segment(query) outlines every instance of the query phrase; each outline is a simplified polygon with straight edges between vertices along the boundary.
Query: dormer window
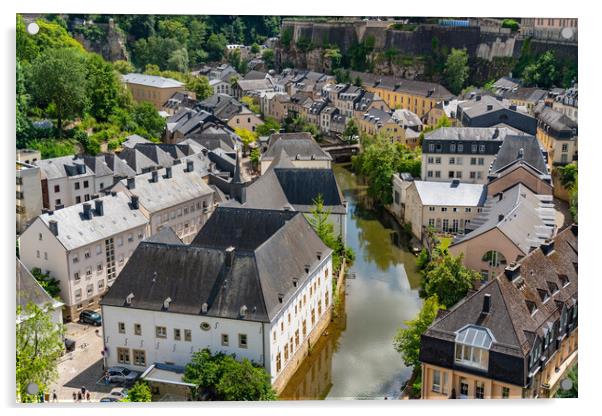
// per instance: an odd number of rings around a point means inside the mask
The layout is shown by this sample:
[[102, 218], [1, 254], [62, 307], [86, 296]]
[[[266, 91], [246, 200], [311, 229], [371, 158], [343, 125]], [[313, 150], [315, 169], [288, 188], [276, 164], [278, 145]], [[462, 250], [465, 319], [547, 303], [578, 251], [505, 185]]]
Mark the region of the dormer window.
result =
[[570, 282], [567, 275], [561, 274], [560, 276], [559, 274], [559, 279], [562, 286], [562, 287], [566, 287]]
[[541, 289], [537, 289], [539, 295], [542, 302], [543, 303], [547, 302], [549, 299], [549, 293], [545, 290]]
[[455, 345], [455, 362], [461, 365], [479, 368], [487, 371], [488, 365], [488, 358], [489, 350], [495, 340], [490, 331], [486, 328], [473, 325], [468, 325], [456, 332]]
[[533, 315], [536, 311], [537, 313], [537, 307], [535, 303], [531, 301], [527, 300], [526, 301], [526, 305], [531, 315]]
[[553, 295], [559, 291], [558, 285], [556, 283], [549, 281], [547, 281], [548, 287], [550, 291], [552, 294]]

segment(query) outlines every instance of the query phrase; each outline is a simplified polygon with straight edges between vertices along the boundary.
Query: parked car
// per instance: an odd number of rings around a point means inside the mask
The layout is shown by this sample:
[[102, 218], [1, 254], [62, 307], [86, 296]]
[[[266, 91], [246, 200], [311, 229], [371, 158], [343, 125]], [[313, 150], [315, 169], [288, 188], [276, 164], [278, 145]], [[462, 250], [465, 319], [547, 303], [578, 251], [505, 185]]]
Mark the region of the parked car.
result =
[[76, 341], [68, 338], [65, 338], [64, 341], [66, 352], [71, 352], [75, 350], [76, 345]]
[[125, 388], [113, 388], [109, 394], [109, 397], [114, 397], [118, 399], [119, 400], [126, 398], [128, 394], [128, 390]]
[[79, 320], [80, 323], [85, 323], [97, 326], [101, 326], [102, 324], [102, 319], [100, 313], [90, 310], [85, 310], [80, 313]]
[[107, 396], [100, 399], [100, 402], [119, 402], [120, 400], [119, 398], [110, 396]]
[[128, 385], [133, 384], [137, 380], [141, 373], [134, 371], [124, 367], [112, 367], [108, 369], [108, 375], [109, 383], [118, 383]]

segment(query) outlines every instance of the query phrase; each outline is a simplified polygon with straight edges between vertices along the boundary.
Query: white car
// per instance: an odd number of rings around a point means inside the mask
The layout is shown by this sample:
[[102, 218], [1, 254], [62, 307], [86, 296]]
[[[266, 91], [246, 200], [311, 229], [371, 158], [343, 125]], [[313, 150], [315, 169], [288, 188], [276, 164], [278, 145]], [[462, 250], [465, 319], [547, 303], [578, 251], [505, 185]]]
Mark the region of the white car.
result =
[[115, 366], [117, 367], [111, 367], [107, 370], [108, 374], [109, 383], [133, 384], [137, 379], [140, 375], [140, 373], [129, 369], [125, 367]]

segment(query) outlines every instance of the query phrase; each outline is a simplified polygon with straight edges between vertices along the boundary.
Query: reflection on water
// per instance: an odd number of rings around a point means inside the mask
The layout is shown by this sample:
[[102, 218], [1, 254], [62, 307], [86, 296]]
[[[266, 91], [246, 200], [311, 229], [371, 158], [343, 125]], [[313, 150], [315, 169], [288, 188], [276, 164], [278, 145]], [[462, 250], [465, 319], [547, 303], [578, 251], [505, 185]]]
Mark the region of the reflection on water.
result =
[[418, 311], [422, 302], [418, 295], [419, 277], [415, 270], [415, 257], [406, 249], [406, 239], [401, 229], [392, 216], [381, 210], [374, 210], [366, 193], [366, 186], [359, 184], [356, 177], [345, 166], [335, 165], [335, 174], [348, 205], [347, 243], [356, 253], [355, 264], [349, 269], [343, 313], [327, 329], [328, 335], [324, 335], [281, 394], [282, 399], [333, 399], [398, 397], [402, 383], [410, 376], [411, 369], [405, 367], [399, 354], [393, 349], [392, 340], [398, 328], [405, 320], [412, 319]]

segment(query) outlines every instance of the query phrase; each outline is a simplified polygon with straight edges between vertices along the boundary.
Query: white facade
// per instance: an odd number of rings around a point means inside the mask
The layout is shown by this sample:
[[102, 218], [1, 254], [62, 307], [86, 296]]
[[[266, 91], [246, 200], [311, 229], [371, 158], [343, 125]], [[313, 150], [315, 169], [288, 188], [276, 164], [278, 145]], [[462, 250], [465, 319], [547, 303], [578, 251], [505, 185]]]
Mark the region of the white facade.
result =
[[289, 299], [270, 323], [212, 317], [201, 315], [191, 315], [102, 305], [106, 366], [123, 365], [141, 372], [155, 362], [184, 366], [190, 362], [193, 353], [208, 347], [213, 353], [220, 352], [235, 354], [237, 358], [246, 358], [263, 366], [272, 375], [272, 383], [291, 363], [293, 354], [306, 342], [313, 330], [331, 307], [332, 301], [332, 264], [330, 254], [313, 270], [308, 278]]
[[487, 183], [487, 176], [496, 155], [480, 154], [453, 154], [431, 153], [422, 153], [422, 169], [421, 176], [424, 181], [448, 182], [454, 179], [459, 179], [462, 183], [483, 184]]
[[[92, 227], [79, 217], [83, 203], [58, 211], [52, 215], [45, 214], [37, 218], [20, 237], [20, 257], [24, 265], [30, 270], [37, 267], [60, 282], [60, 295], [67, 308], [66, 312], [67, 318], [72, 318], [85, 308], [95, 308], [100, 296], [103, 295], [125, 265], [140, 241], [148, 236], [147, 227], [148, 221], [139, 210], [134, 210], [137, 217], [115, 223], [113, 219], [124, 216], [124, 210], [131, 210], [128, 204], [129, 199], [123, 194], [101, 198], [105, 202], [113, 197], [119, 199], [116, 204], [104, 204], [105, 212], [102, 221], [95, 221]], [[69, 245], [68, 242], [77, 240], [89, 232], [89, 226], [97, 231], [92, 239], [82, 239], [86, 243]], [[57, 221], [58, 235], [54, 235], [49, 226], [49, 221]], [[120, 205], [120, 210], [110, 209]]]
[[23, 232], [30, 221], [41, 213], [43, 207], [41, 181], [40, 168], [26, 163], [16, 162], [16, 227], [17, 233]]

